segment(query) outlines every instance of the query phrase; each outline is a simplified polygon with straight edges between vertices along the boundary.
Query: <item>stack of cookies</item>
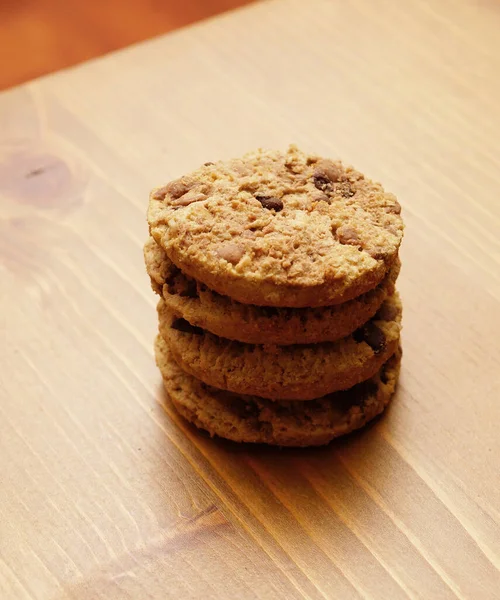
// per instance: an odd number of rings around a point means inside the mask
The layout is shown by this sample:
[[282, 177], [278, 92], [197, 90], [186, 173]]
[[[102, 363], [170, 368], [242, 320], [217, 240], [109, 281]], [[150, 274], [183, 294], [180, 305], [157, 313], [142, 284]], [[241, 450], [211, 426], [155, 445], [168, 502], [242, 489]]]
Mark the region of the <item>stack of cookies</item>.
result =
[[287, 446], [322, 445], [363, 425], [385, 409], [396, 387], [400, 363], [401, 303], [394, 286], [400, 270], [398, 251], [404, 231], [397, 198], [355, 170], [338, 162], [303, 153], [293, 146], [286, 153], [261, 150], [227, 162], [206, 163], [200, 169], [151, 192], [148, 216], [151, 237], [145, 245], [145, 261], [154, 289], [159, 295], [159, 332], [155, 346], [156, 360], [172, 403], [185, 418], [211, 434], [242, 442], [257, 442]]

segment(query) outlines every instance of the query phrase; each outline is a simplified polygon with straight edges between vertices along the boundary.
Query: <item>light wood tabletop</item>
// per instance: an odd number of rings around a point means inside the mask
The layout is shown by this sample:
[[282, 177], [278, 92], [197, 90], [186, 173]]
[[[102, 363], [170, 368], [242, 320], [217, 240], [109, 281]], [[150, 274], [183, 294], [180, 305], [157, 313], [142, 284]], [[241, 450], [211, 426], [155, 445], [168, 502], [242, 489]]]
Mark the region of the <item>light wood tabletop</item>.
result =
[[[487, 599], [500, 598], [500, 4], [492, 0], [275, 1], [260, 3], [0, 94], [1, 291], [0, 480], [0, 598], [10, 600], [228, 599]], [[353, 164], [400, 197], [406, 224], [399, 288], [404, 302], [403, 365], [399, 390], [387, 414], [365, 430], [317, 450], [284, 450], [242, 446], [211, 439], [177, 418], [165, 397], [151, 351], [156, 328], [155, 299], [143, 266], [142, 245], [148, 233], [145, 218], [148, 190], [208, 161], [234, 156], [259, 146], [285, 149], [289, 143]]]

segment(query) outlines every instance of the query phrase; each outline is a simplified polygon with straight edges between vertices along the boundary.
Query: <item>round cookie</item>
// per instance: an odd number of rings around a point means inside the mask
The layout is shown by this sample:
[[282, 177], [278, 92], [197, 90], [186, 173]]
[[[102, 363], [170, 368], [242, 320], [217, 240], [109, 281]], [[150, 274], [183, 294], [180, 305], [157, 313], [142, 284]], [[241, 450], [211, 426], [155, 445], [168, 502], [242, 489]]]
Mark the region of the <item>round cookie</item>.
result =
[[315, 446], [327, 444], [334, 438], [360, 428], [384, 410], [395, 390], [400, 367], [401, 353], [399, 349], [372, 378], [348, 390], [331, 394], [322, 398], [311, 401], [274, 402], [253, 396], [240, 396], [208, 386], [183, 371], [172, 358], [164, 340], [158, 335], [155, 346], [156, 360], [162, 374], [166, 391], [179, 413], [198, 427], [208, 431], [212, 435], [217, 435], [238, 442], [263, 443], [284, 446]]
[[266, 306], [313, 307], [337, 304], [361, 295], [379, 284], [396, 258], [403, 233], [400, 206], [394, 195], [385, 192], [381, 185], [366, 178], [359, 172], [338, 162], [304, 154], [292, 145], [286, 153], [260, 150], [226, 162], [208, 163], [196, 171], [153, 191], [150, 196], [148, 219], [151, 234], [164, 249], [173, 263], [186, 274], [207, 285], [210, 289], [244, 303]]
[[374, 289], [356, 298], [342, 304], [329, 307], [304, 308], [263, 307], [242, 304], [230, 298], [211, 291], [204, 285], [186, 276], [172, 263], [163, 250], [151, 237], [144, 247], [146, 267], [151, 279], [153, 289], [162, 296], [168, 309], [182, 317], [191, 324], [206, 330], [218, 336], [251, 344], [276, 344], [280, 345], [307, 344], [338, 340], [350, 334], [373, 316], [387, 297], [393, 293], [395, 284], [400, 268], [400, 262], [398, 258], [382, 282]]
[[183, 370], [209, 385], [241, 394], [245, 394], [280, 400], [311, 400], [335, 391], [346, 389], [373, 376], [380, 367], [396, 350], [400, 336], [401, 308], [399, 297], [396, 293], [384, 302], [375, 317], [349, 336], [333, 343], [286, 346], [244, 344], [218, 337], [190, 324], [170, 311], [162, 300], [158, 305], [160, 333], [169, 345], [173, 357]]

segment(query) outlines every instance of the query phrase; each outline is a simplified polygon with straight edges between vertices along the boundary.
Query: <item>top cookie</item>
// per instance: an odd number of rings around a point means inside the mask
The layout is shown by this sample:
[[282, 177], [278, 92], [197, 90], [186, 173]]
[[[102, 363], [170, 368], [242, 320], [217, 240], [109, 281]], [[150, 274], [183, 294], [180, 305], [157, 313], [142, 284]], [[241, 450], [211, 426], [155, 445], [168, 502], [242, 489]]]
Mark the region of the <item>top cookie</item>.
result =
[[212, 289], [243, 303], [265, 306], [312, 307], [337, 304], [355, 297], [375, 287], [383, 278], [396, 257], [403, 233], [400, 206], [395, 197], [357, 171], [339, 162], [304, 154], [292, 145], [286, 153], [259, 150], [228, 162], [207, 163], [196, 171], [153, 191], [150, 196], [148, 219], [151, 233], [173, 262], [185, 273], [204, 283]]

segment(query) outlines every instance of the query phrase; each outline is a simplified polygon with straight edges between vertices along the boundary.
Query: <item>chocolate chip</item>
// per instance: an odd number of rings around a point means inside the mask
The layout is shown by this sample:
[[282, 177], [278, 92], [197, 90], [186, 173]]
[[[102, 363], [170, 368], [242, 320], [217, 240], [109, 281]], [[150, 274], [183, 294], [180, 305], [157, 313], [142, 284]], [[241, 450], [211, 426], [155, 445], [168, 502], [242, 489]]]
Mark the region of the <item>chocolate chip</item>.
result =
[[377, 246], [369, 246], [365, 248], [365, 249], [371, 257], [375, 259], [376, 260], [384, 260], [387, 258], [388, 254], [388, 250], [385, 248]]
[[213, 162], [206, 162], [205, 161], [204, 166], [210, 166], [216, 164]]
[[205, 331], [201, 328], [196, 326], [191, 325], [188, 321], [182, 318], [175, 318], [171, 325], [172, 329], [187, 333], [198, 335], [202, 335]]
[[315, 175], [313, 180], [316, 188], [323, 192], [332, 189], [332, 183], [326, 176], [322, 175]]
[[153, 192], [153, 196], [152, 194], [153, 199], [163, 201], [168, 191], [166, 186], [164, 186], [160, 188]]
[[233, 243], [227, 243], [217, 248], [216, 253], [219, 257], [234, 265], [238, 263], [245, 254], [245, 248], [237, 244]]
[[171, 182], [165, 186], [165, 190], [173, 199], [177, 199], [184, 195], [190, 190], [192, 186], [191, 182], [190, 182], [183, 178], [181, 178]]
[[357, 343], [365, 342], [370, 346], [375, 354], [378, 354], [386, 348], [386, 337], [382, 330], [370, 321], [355, 331], [352, 336]]
[[335, 234], [337, 239], [341, 244], [346, 245], [361, 246], [361, 240], [357, 232], [353, 228], [346, 226], [341, 226], [336, 230]]
[[315, 169], [313, 174], [315, 178], [325, 178], [328, 182], [333, 183], [340, 181], [341, 176], [341, 172], [339, 167], [334, 163], [330, 160], [324, 159], [317, 162]]
[[314, 202], [325, 202], [329, 204], [331, 203], [331, 198], [325, 192], [319, 191], [317, 192], [313, 192], [311, 196], [311, 200]]
[[275, 197], [262, 195], [256, 195], [255, 198], [260, 202], [263, 207], [270, 210], [273, 209], [277, 212], [281, 211], [283, 208], [283, 203], [281, 199]]
[[199, 192], [193, 189], [184, 194], [173, 202], [172, 201], [172, 206], [179, 207], [183, 206], [187, 206], [195, 202], [207, 199], [208, 196], [205, 193]]
[[165, 282], [169, 294], [184, 297], [194, 298], [198, 297], [196, 281], [187, 277], [176, 267], [172, 266], [168, 275], [165, 280]]

